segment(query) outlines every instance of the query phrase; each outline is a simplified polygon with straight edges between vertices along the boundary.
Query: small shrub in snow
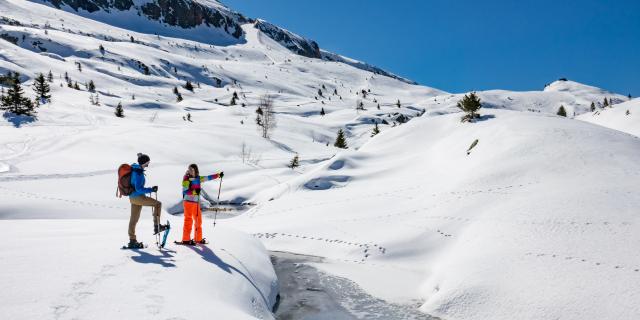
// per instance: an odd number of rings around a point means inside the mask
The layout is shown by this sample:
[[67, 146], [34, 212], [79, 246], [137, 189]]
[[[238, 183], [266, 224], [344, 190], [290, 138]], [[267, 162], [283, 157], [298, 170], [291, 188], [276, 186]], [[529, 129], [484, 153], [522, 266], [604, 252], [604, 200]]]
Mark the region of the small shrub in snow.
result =
[[371, 137], [373, 137], [378, 134], [380, 133], [380, 131], [377, 123], [376, 123], [372, 131]]
[[290, 162], [288, 166], [289, 168], [294, 169], [297, 167], [299, 167], [299, 157], [297, 153]]

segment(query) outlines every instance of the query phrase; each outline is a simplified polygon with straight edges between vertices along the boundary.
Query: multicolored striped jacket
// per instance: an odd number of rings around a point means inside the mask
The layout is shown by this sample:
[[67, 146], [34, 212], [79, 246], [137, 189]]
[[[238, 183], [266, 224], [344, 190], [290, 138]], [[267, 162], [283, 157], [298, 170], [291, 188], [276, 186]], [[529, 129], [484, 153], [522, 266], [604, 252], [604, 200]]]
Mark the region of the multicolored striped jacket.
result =
[[219, 173], [211, 175], [207, 176], [200, 176], [197, 178], [193, 178], [188, 175], [184, 175], [182, 183], [183, 193], [183, 200], [186, 201], [199, 203], [199, 197], [201, 190], [201, 183], [212, 180], [219, 179]]

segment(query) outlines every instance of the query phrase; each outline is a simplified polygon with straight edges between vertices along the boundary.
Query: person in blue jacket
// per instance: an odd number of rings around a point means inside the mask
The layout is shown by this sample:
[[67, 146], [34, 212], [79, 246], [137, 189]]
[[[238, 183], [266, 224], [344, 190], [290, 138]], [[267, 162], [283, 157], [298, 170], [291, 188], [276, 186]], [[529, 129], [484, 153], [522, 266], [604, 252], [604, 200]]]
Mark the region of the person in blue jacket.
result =
[[142, 243], [137, 241], [135, 231], [136, 225], [140, 217], [141, 211], [143, 206], [149, 206], [153, 208], [154, 235], [165, 230], [166, 230], [166, 225], [160, 225], [160, 218], [162, 203], [146, 195], [156, 191], [157, 193], [158, 187], [154, 186], [150, 188], [145, 187], [145, 169], [150, 165], [150, 156], [138, 152], [138, 159], [137, 163], [132, 164], [131, 181], [134, 191], [128, 196], [131, 204], [131, 213], [128, 231], [130, 241], [128, 246], [131, 248], [139, 248], [144, 247]]

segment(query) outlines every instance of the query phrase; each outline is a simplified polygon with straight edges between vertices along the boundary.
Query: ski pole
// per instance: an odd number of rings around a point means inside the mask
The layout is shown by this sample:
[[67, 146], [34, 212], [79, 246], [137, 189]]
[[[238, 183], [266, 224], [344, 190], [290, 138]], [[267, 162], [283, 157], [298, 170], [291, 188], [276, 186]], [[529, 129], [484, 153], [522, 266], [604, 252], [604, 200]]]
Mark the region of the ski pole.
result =
[[[217, 200], [217, 204], [219, 204], [220, 194], [221, 190], [222, 180], [223, 179], [221, 176], [220, 180], [218, 193]], [[216, 223], [218, 210], [216, 210], [214, 216], [214, 229], [216, 225]]]

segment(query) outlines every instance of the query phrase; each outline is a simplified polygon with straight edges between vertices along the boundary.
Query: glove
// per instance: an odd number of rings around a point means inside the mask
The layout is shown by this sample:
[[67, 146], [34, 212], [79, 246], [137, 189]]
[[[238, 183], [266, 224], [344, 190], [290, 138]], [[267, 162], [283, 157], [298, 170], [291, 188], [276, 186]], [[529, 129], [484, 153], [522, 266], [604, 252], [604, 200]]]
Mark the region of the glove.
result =
[[158, 190], [158, 186], [153, 186], [152, 189], [153, 192], [157, 192]]
[[224, 176], [224, 172], [220, 172], [219, 175], [220, 178], [223, 178]]

